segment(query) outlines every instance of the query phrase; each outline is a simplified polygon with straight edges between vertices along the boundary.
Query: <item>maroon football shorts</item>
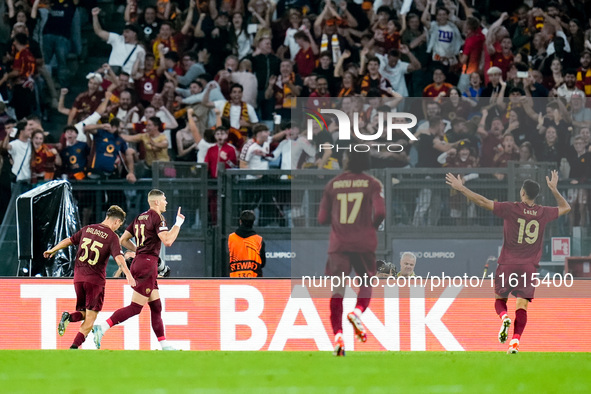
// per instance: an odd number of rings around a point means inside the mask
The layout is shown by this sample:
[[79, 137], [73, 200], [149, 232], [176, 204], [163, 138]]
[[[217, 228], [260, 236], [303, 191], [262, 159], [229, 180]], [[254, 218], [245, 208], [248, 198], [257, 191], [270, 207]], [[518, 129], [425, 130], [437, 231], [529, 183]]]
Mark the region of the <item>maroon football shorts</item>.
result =
[[348, 275], [351, 271], [352, 267], [355, 271], [356, 275], [361, 276], [365, 274], [370, 277], [376, 275], [377, 271], [377, 266], [375, 257], [375, 253], [369, 252], [358, 253], [356, 252], [339, 252], [337, 253], [329, 253], [325, 273], [325, 275], [332, 276], [339, 276], [343, 274]]
[[502, 298], [508, 298], [509, 294], [512, 294], [516, 297], [526, 299], [533, 301], [537, 281], [532, 279], [537, 271], [536, 267], [530, 264], [514, 265], [516, 264], [501, 264], [497, 266], [495, 277], [495, 294]]
[[140, 254], [135, 257], [130, 269], [132, 276], [136, 282], [136, 286], [132, 289], [145, 297], [149, 297], [152, 291], [158, 288], [157, 280], [158, 268], [158, 257], [150, 255]]
[[77, 299], [76, 304], [76, 310], [81, 311], [90, 310], [100, 312], [102, 308], [104, 301], [105, 286], [103, 284], [102, 286], [87, 282], [75, 282], [74, 285]]

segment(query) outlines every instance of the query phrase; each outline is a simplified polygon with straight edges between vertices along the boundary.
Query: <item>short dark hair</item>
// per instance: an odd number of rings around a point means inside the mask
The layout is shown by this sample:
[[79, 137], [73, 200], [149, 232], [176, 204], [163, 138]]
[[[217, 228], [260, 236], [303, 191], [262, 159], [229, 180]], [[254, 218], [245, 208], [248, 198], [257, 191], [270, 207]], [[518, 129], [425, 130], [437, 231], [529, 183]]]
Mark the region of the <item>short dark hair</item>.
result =
[[155, 116], [151, 117], [148, 119], [157, 126], [159, 131], [162, 131], [162, 127], [163, 125], [162, 121], [159, 117]]
[[261, 123], [259, 123], [253, 126], [253, 136], [256, 136], [259, 132], [268, 131], [269, 131], [269, 129], [266, 124]]
[[525, 96], [525, 92], [522, 88], [515, 86], [510, 89], [509, 94], [518, 93], [522, 96]]
[[326, 81], [327, 83], [328, 81], [328, 77], [324, 75], [318, 75], [316, 78], [316, 80], [317, 82], [322, 79]]
[[379, 59], [375, 56], [369, 56], [367, 59], [367, 63], [369, 64], [371, 62], [377, 62], [379, 65]]
[[68, 126], [64, 127], [63, 131], [64, 133], [68, 131], [69, 130], [75, 131], [78, 135], [78, 129], [76, 127], [69, 125], [71, 126]]
[[108, 209], [106, 214], [107, 218], [112, 218], [119, 219], [123, 222], [125, 221], [126, 215], [125, 211], [117, 205], [113, 205]]
[[118, 118], [114, 118], [109, 121], [110, 126], [119, 127], [121, 123], [121, 120]]
[[564, 71], [564, 75], [576, 75], [577, 73], [577, 69], [573, 68], [568, 68]]
[[540, 185], [536, 182], [530, 179], [528, 179], [523, 182], [522, 188], [525, 192], [528, 198], [532, 200], [536, 200], [534, 199], [538, 196], [540, 189]]
[[428, 118], [430, 128], [433, 128], [437, 123], [437, 125], [441, 123], [439, 122], [442, 122], [443, 118], [439, 116], [432, 116]]
[[254, 224], [254, 222], [256, 218], [254, 211], [250, 210], [245, 210], [243, 211], [242, 211], [239, 218], [241, 226], [248, 228], [252, 228]]
[[476, 18], [472, 16], [467, 18], [465, 23], [468, 28], [472, 31], [476, 31], [480, 25], [480, 21]]
[[397, 57], [399, 58], [400, 56], [400, 51], [397, 49], [393, 49], [388, 52], [388, 56]]
[[243, 93], [244, 89], [242, 85], [238, 83], [233, 83], [230, 88], [230, 92], [235, 88], [239, 88]]
[[22, 33], [19, 33], [15, 35], [14, 40], [20, 45], [28, 45], [29, 41], [29, 39], [26, 34]]
[[25, 117], [26, 121], [35, 121], [41, 124], [41, 118], [38, 116], [34, 114], [31, 114]]
[[391, 14], [391, 9], [387, 6], [381, 5], [377, 10], [376, 14], [385, 13], [389, 15], [389, 17], [392, 13]]
[[301, 31], [296, 32], [293, 37], [295, 39], [301, 39], [307, 42], [310, 42], [310, 40], [308, 36], [305, 32]]
[[354, 151], [347, 153], [348, 160], [346, 163], [346, 167], [345, 169], [351, 172], [356, 173], [361, 173], [370, 169], [371, 167], [371, 160], [369, 152], [361, 152]]
[[194, 51], [188, 51], [182, 56], [184, 57], [188, 57], [192, 60], [194, 61], [198, 61], [198, 54]]
[[168, 51], [164, 56], [165, 59], [168, 59], [174, 61], [175, 63], [179, 61], [181, 59], [176, 51]]

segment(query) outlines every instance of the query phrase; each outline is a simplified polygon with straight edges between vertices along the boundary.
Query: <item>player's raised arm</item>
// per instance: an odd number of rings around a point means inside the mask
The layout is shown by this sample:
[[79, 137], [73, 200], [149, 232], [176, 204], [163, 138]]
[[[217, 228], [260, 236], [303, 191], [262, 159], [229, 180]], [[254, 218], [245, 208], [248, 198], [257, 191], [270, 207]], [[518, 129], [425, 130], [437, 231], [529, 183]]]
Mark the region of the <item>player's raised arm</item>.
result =
[[69, 246], [73, 244], [70, 238], [68, 237], [59, 242], [57, 245], [43, 253], [43, 257], [47, 259], [52, 257], [56, 252]]
[[132, 276], [130, 271], [128, 268], [124, 258], [122, 255], [116, 255], [115, 260], [120, 269], [125, 275], [127, 279], [129, 285], [132, 287], [136, 286], [136, 284], [135, 280]]
[[447, 184], [464, 195], [469, 200], [473, 202], [477, 205], [483, 208], [492, 211], [494, 208], [494, 202], [481, 195], [472, 191], [465, 186], [462, 179], [460, 175], [456, 177], [450, 173], [446, 173], [446, 184]]
[[559, 216], [569, 213], [571, 209], [571, 207], [564, 197], [560, 193], [557, 188], [558, 178], [558, 172], [554, 169], [551, 174], [551, 179], [547, 175], [546, 178], [547, 184], [558, 204]]
[[181, 207], [179, 207], [177, 214], [175, 223], [169, 231], [165, 231], [158, 233], [159, 238], [166, 247], [170, 247], [176, 239], [180, 231], [180, 228], [184, 222], [185, 216], [181, 214]]
[[136, 245], [131, 242], [131, 238], [135, 236], [126, 230], [120, 238], [120, 245], [131, 251], [136, 252], [137, 250]]

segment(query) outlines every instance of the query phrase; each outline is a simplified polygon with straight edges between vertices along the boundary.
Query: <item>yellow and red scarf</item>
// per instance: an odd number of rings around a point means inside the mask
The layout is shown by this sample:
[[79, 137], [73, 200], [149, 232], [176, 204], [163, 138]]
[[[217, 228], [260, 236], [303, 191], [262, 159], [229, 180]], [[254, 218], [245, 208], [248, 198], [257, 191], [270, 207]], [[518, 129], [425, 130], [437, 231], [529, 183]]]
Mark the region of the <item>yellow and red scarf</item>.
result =
[[[230, 127], [228, 141], [239, 149], [247, 138], [248, 132], [248, 127], [242, 127], [239, 129], [233, 128], [235, 127]], [[250, 122], [247, 103], [242, 101], [239, 121], [243, 120], [247, 122]], [[222, 118], [230, 119], [230, 111], [232, 104], [228, 101], [225, 105], [222, 112]]]

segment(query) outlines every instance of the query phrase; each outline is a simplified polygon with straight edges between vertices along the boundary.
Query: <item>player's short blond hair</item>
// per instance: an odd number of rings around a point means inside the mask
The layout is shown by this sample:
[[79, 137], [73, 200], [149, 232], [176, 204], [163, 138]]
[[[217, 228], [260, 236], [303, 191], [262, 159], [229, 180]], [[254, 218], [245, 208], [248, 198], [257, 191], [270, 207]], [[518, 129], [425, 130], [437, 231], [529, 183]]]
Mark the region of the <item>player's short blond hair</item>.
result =
[[157, 200], [156, 199], [164, 196], [164, 192], [158, 189], [152, 189], [148, 194], [148, 199], [149, 203], [151, 201]]
[[126, 216], [126, 212], [120, 207], [116, 205], [113, 205], [108, 208], [106, 216], [109, 218], [120, 219], [123, 223], [125, 220]]

